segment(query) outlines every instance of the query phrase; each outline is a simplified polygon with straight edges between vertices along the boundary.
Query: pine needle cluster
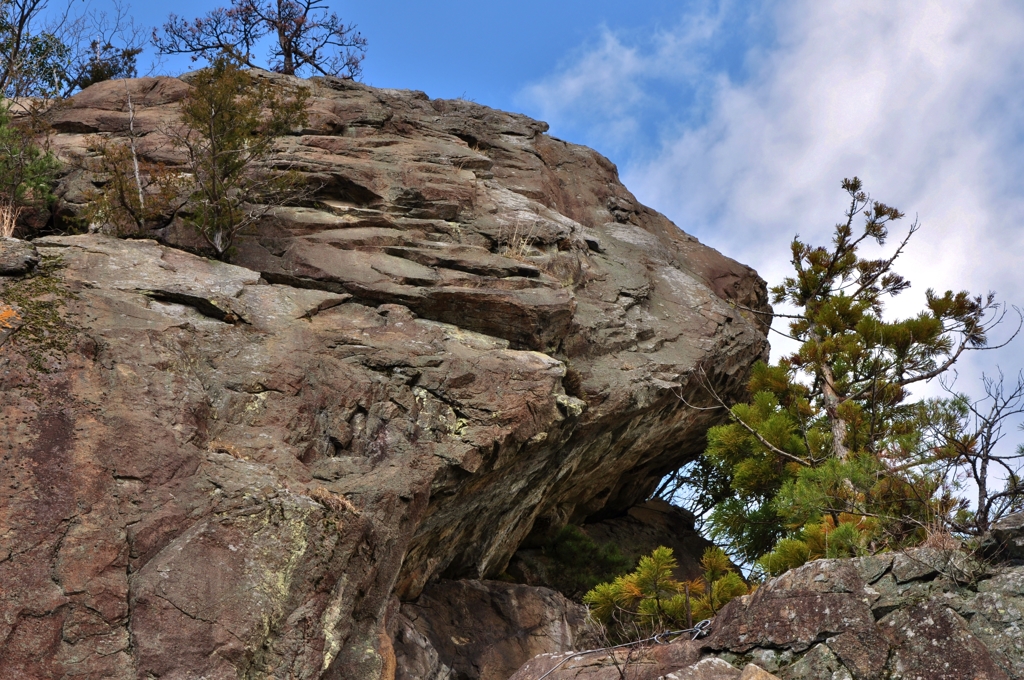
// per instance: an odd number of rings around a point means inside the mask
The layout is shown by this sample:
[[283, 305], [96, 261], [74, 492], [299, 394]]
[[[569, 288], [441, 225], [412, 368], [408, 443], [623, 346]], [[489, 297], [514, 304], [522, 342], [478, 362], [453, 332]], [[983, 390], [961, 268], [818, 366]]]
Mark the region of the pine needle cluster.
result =
[[54, 202], [54, 196], [52, 190], [61, 167], [56, 158], [38, 145], [30, 133], [15, 123], [6, 103], [0, 101], [0, 212], [4, 217], [4, 231], [8, 236], [12, 235], [23, 208], [47, 208]]
[[704, 577], [688, 581], [679, 581], [672, 576], [677, 564], [672, 549], [661, 546], [640, 560], [637, 569], [610, 582], [600, 584], [584, 595], [584, 602], [590, 606], [592, 616], [606, 626], [611, 637], [617, 640], [630, 640], [671, 629], [676, 630], [693, 627], [693, 622], [712, 617], [730, 600], [749, 593], [748, 586], [735, 571], [724, 551], [717, 547], [707, 548], [701, 560]]

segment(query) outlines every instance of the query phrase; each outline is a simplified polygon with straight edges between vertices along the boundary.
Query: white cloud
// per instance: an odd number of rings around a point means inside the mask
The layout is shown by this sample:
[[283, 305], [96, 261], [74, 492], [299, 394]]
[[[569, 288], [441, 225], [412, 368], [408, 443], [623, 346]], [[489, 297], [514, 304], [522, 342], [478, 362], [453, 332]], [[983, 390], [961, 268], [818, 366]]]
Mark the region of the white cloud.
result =
[[589, 128], [588, 132], [600, 138], [605, 147], [622, 148], [634, 142], [653, 109], [665, 110], [667, 103], [662, 95], [665, 88], [698, 88], [705, 84], [706, 72], [702, 67], [708, 59], [701, 51], [721, 28], [724, 11], [707, 6], [689, 16], [673, 30], [654, 32], [643, 40], [643, 46], [630, 45], [627, 39], [604, 27], [593, 45], [579, 51], [552, 77], [525, 87], [516, 99], [545, 120], [560, 121], [565, 126]]
[[[925, 287], [998, 291], [1002, 300], [1024, 304], [1024, 182], [1024, 5], [1014, 0], [934, 0], [924, 3], [896, 3], [886, 0], [841, 3], [795, 0], [776, 9], [772, 44], [749, 49], [743, 79], [732, 80], [705, 58], [722, 20], [707, 13], [686, 19], [679, 30], [630, 43], [607, 31], [599, 45], [527, 92], [556, 127], [577, 115], [591, 125], [590, 139], [606, 140], [609, 152], [622, 148], [622, 137], [645, 125], [671, 126], [645, 117], [653, 102], [665, 101], [665, 73], [685, 73], [676, 83], [709, 93], [695, 100], [700, 112], [679, 118], [656, 150], [626, 158], [623, 180], [643, 202], [663, 212], [701, 240], [754, 267], [771, 282], [788, 271], [788, 243], [795, 233], [815, 243], [826, 242], [846, 203], [838, 184], [843, 177], [859, 175], [874, 197], [919, 217], [923, 226], [897, 268], [915, 283], [892, 309], [904, 314], [920, 308]], [[989, 369], [997, 359], [1011, 372], [1024, 365], [1015, 352], [982, 357]]]

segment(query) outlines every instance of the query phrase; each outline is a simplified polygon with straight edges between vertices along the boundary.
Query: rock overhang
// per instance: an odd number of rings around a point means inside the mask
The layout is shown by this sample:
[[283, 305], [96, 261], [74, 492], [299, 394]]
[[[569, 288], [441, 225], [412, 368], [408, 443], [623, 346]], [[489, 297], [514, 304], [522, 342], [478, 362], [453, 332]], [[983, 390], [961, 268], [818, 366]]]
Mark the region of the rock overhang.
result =
[[[9, 440], [22, 453], [43, 446], [36, 430], [57, 416], [74, 434], [46, 449], [54, 479], [75, 481], [54, 531], [69, 521], [105, 551], [122, 556], [103, 565], [64, 554], [65, 542], [49, 547], [81, 582], [103, 590], [126, 602], [151, 592], [148, 580], [167, 576], [147, 566], [215, 517], [299, 513], [308, 526], [299, 537], [332, 526], [338, 537], [321, 545], [294, 539], [295, 558], [314, 566], [281, 578], [284, 592], [261, 628], [241, 610], [233, 634], [243, 641], [232, 655], [256, 664], [255, 649], [269, 645], [269, 658], [292, 669], [312, 668], [325, 657], [304, 656], [295, 649], [334, 644], [333, 664], [374, 641], [391, 597], [415, 598], [425, 583], [437, 576], [495, 576], [534, 528], [623, 511], [645, 498], [660, 477], [701, 450], [703, 432], [721, 416], [688, 408], [701, 394], [702, 369], [726, 400], [742, 395], [750, 365], [766, 354], [763, 320], [745, 309], [768, 313], [764, 284], [751, 270], [704, 246], [639, 204], [619, 182], [613, 164], [593, 151], [545, 136], [546, 125], [469, 103], [432, 101], [417, 93], [383, 91], [352, 83], [314, 82], [309, 127], [280, 141], [274, 162], [297, 169], [323, 190], [310, 205], [276, 209], [239, 241], [229, 263], [212, 262], [182, 250], [201, 245], [180, 221], [149, 235], [157, 240], [118, 240], [100, 235], [40, 238], [38, 250], [70, 293], [66, 311], [77, 341], [48, 373], [36, 376], [10, 344], [1, 400]], [[123, 133], [123, 85], [97, 84], [53, 114], [53, 148], [66, 156]], [[161, 130], [172, 119], [185, 84], [172, 78], [128, 80], [148, 160], [174, 164], [177, 158]], [[146, 622], [191, 615], [182, 600], [146, 596], [147, 607], [165, 608], [136, 619], [122, 609], [102, 609], [96, 625], [113, 635], [158, 635]], [[58, 574], [61, 603], [45, 614], [61, 626], [94, 606], [100, 589], [68, 590]], [[331, 515], [330, 504], [310, 515], [280, 494], [309, 498], [320, 489], [352, 503], [359, 517]], [[95, 175], [71, 171], [61, 182], [64, 214], [73, 214], [94, 186]], [[46, 475], [41, 471], [23, 473], [26, 495], [17, 494], [7, 503], [29, 511]], [[91, 657], [94, 668], [119, 663], [143, 671], [128, 646], [120, 654]], [[201, 583], [205, 568], [180, 569], [178, 586]], [[308, 629], [287, 620], [300, 609], [321, 623]], [[41, 536], [42, 527], [16, 525], [13, 536]], [[245, 588], [226, 562], [225, 584]], [[29, 616], [30, 605], [12, 604], [15, 618]], [[31, 569], [23, 559], [7, 569]]]

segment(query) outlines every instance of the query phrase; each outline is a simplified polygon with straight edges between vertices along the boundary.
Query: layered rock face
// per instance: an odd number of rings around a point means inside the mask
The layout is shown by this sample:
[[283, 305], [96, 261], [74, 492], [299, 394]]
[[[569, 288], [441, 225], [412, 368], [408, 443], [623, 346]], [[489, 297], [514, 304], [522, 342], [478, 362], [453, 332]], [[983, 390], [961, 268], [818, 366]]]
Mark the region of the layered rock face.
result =
[[[4, 242], [0, 299], [18, 312], [16, 330], [0, 337], [0, 450], [2, 471], [0, 557], [0, 677], [191, 678], [391, 678], [415, 603], [432, 580], [496, 577], [526, 537], [542, 537], [568, 522], [621, 514], [644, 499], [662, 475], [702, 450], [704, 433], [722, 414], [687, 406], [708, 401], [700, 382], [707, 379], [725, 400], [741, 396], [748, 368], [766, 352], [764, 326], [741, 309], [766, 310], [764, 284], [753, 271], [701, 245], [634, 199], [618, 181], [614, 167], [595, 152], [547, 137], [542, 123], [468, 103], [432, 101], [420, 93], [377, 90], [346, 82], [281, 80], [280, 87], [312, 87], [310, 127], [280, 141], [275, 163], [303, 172], [320, 193], [309, 207], [276, 209], [239, 241], [232, 263], [215, 262], [179, 249], [200, 244], [179, 221], [146, 240], [120, 240], [99, 234], [38, 238], [32, 249]], [[94, 85], [52, 115], [54, 148], [69, 159], [127, 128], [123, 82]], [[163, 134], [187, 85], [175, 79], [130, 80], [141, 150], [152, 159], [172, 163], [178, 158]], [[568, 614], [535, 622], [551, 631], [547, 648], [525, 643], [500, 661], [509, 669], [538, 651], [570, 648], [576, 620]], [[75, 170], [62, 182], [62, 220], [76, 212], [102, 177]]]

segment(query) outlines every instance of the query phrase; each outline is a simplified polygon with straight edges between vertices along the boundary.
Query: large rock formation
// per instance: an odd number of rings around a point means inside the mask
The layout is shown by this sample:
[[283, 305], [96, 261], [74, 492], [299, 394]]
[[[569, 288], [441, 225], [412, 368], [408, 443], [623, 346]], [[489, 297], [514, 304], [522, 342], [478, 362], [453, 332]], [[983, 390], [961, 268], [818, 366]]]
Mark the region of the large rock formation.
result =
[[[201, 245], [180, 221], [144, 240], [121, 240], [99, 234], [38, 238], [32, 249], [1, 241], [0, 300], [18, 313], [0, 351], [0, 516], [0, 677], [187, 678], [390, 678], [396, 669], [393, 636], [432, 580], [495, 577], [527, 537], [544, 537], [567, 523], [618, 515], [645, 499], [661, 476], [701, 451], [704, 431], [723, 414], [687, 405], [706, 402], [705, 380], [726, 400], [741, 396], [748, 368], [767, 351], [763, 324], [744, 310], [766, 310], [764, 284], [753, 271], [701, 245], [631, 196], [599, 153], [546, 136], [544, 124], [463, 101], [432, 101], [420, 93], [377, 90], [349, 82], [280, 80], [280, 87], [311, 87], [311, 125], [280, 141], [276, 162], [300, 171], [320, 190], [314, 205], [277, 209], [240, 242], [231, 265], [182, 251]], [[123, 82], [94, 85], [52, 115], [54, 150], [87, 165], [94, 144], [126, 130]], [[129, 81], [143, 153], [167, 164], [179, 159], [162, 131], [173, 120], [185, 83], [162, 78]], [[69, 220], [104, 178], [80, 169], [64, 178], [58, 218]], [[525, 656], [544, 649], [524, 644]]]

